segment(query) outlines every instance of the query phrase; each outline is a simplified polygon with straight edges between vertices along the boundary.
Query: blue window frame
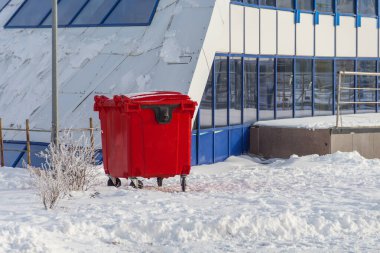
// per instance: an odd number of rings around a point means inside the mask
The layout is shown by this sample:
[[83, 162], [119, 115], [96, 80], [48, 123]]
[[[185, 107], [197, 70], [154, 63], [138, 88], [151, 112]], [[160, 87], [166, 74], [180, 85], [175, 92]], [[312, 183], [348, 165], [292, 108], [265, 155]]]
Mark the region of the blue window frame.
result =
[[312, 116], [312, 95], [313, 77], [312, 79], [313, 60], [309, 59], [296, 59], [295, 87], [294, 88], [295, 92], [294, 96], [295, 102], [295, 116], [298, 117], [308, 116]]
[[73, 22], [73, 25], [92, 25], [101, 24], [102, 22], [110, 12], [116, 4], [117, 4], [118, 0], [90, 0], [90, 1], [75, 19]]
[[274, 92], [275, 88], [274, 83], [274, 58], [259, 58], [259, 87], [258, 92], [259, 98], [259, 119], [261, 120], [274, 119]]
[[242, 94], [242, 57], [231, 57], [230, 60], [230, 69], [229, 80], [230, 86], [230, 94], [229, 119], [230, 117], [229, 124], [232, 125], [242, 124], [242, 100], [241, 102]]
[[[59, 27], [78, 27], [101, 26], [148, 26], [152, 22], [159, 0], [73, 0], [58, 0]], [[5, 28], [43, 28], [51, 26], [51, 0], [25, 0], [16, 12], [10, 19], [5, 26]], [[0, 0], [0, 8], [2, 3], [5, 0]]]
[[244, 123], [256, 122], [257, 118], [257, 59], [248, 57], [244, 59]]
[[293, 111], [293, 72], [294, 72], [293, 68], [294, 64], [293, 63], [293, 59], [289, 58], [279, 58], [277, 61], [277, 81], [276, 104], [276, 118], [291, 118]]
[[215, 68], [215, 107], [215, 127], [222, 127], [227, 126], [228, 104], [228, 57], [216, 57], [214, 64]]
[[[357, 71], [360, 72], [377, 72], [377, 70], [376, 61], [372, 60], [360, 60], [357, 64]], [[376, 88], [376, 83], [377, 79], [376, 77], [364, 76], [358, 76], [357, 79], [357, 88]], [[375, 102], [376, 100], [376, 91], [374, 90], [358, 90], [357, 93], [357, 101], [360, 102]], [[370, 112], [374, 112], [376, 107], [374, 104], [358, 104], [357, 107], [358, 110], [363, 111]]]
[[358, 6], [358, 11], [360, 15], [375, 16], [376, 16], [377, 12], [377, 0], [357, 0]]
[[[336, 60], [335, 62], [336, 82], [336, 87], [338, 87], [338, 73], [341, 71], [355, 71], [355, 61], [353, 60]], [[353, 90], [342, 90], [341, 93], [341, 101], [344, 102], [354, 102], [355, 100], [355, 91]], [[342, 87], [350, 88], [354, 88], [355, 86], [355, 76], [345, 76], [343, 80], [341, 80], [341, 83]], [[352, 104], [343, 104], [339, 107], [341, 107], [342, 113], [347, 114], [354, 113], [354, 105]]]
[[315, 74], [314, 97], [314, 115], [331, 115], [333, 112], [333, 90], [334, 86], [333, 85], [334, 81], [333, 70], [334, 66], [332, 60], [315, 60]]
[[22, 27], [26, 26], [31, 27], [38, 27], [48, 14], [51, 10], [51, 0], [26, 0], [16, 12], [14, 16], [10, 19], [6, 25], [8, 27]]
[[[63, 1], [61, 0], [58, 5], [58, 11], [59, 9], [58, 16], [58, 24], [61, 26], [66, 26], [70, 24], [82, 8], [88, 1], [89, 0], [65, 0]], [[50, 11], [50, 14], [47, 16], [42, 24], [44, 26], [51, 26], [52, 22], [52, 15]]]
[[152, 16], [151, 16], [155, 8], [157, 1], [155, 0], [143, 0], [145, 1], [137, 0], [121, 0], [114, 9], [104, 22], [104, 24], [114, 25], [123, 24], [145, 24], [150, 22]]
[[314, 9], [314, 5], [313, 0], [297, 0], [297, 9], [309, 11], [313, 11]]
[[10, 1], [11, 0], [0, 0], [0, 11], [2, 11], [5, 7]]
[[315, 0], [315, 6], [317, 11], [322, 12], [326, 12], [330, 13], [334, 12], [334, 0]]
[[337, 7], [337, 11], [338, 13], [355, 14], [355, 1], [353, 0], [336, 0]]

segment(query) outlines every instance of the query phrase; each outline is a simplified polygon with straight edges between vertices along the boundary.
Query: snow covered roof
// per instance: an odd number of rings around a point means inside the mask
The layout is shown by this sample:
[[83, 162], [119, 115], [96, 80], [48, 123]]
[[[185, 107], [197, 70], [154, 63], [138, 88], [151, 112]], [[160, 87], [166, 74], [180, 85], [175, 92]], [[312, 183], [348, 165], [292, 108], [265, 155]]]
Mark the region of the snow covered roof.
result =
[[[154, 19], [150, 26], [130, 27], [105, 27], [65, 28], [59, 29], [59, 41], [60, 123], [62, 127], [87, 127], [89, 117], [98, 118], [97, 114], [93, 112], [93, 97], [100, 94], [109, 95], [161, 90], [178, 91], [189, 95], [199, 102], [204, 89], [215, 52], [222, 49], [215, 46], [222, 36], [226, 34], [229, 0], [160, 0]], [[6, 126], [24, 125], [25, 119], [30, 118], [31, 127], [50, 128], [51, 115], [51, 29], [6, 29], [2, 28], [19, 7], [23, 0], [12, 0], [0, 13], [0, 116]], [[18, 139], [9, 133], [6, 139]], [[227, 44], [219, 43], [222, 47]]]

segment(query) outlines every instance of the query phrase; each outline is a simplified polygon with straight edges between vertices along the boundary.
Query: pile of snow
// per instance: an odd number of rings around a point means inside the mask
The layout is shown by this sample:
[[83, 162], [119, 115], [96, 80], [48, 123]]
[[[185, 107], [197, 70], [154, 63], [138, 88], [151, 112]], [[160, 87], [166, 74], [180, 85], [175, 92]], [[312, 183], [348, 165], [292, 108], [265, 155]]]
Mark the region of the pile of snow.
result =
[[[283, 119], [263, 121], [259, 121], [254, 124], [257, 126], [283, 127], [292, 128], [320, 129], [327, 129], [332, 128], [336, 126], [336, 116], [319, 116], [317, 117], [294, 118], [288, 119]], [[376, 113], [368, 113], [364, 114], [358, 114], [342, 115], [341, 120], [343, 127], [380, 127], [380, 114]]]
[[57, 210], [45, 211], [28, 180], [28, 173], [20, 169], [0, 168], [0, 252], [88, 252], [94, 249], [99, 252], [120, 252], [128, 249], [138, 252], [264, 252], [282, 250], [286, 252], [325, 251], [339, 252], [344, 251], [373, 252], [380, 251], [380, 160], [366, 160], [357, 153], [337, 153], [332, 155], [320, 156], [293, 157], [287, 160], [272, 160], [263, 162], [258, 159], [246, 157], [231, 157], [225, 162], [212, 165], [193, 167], [189, 180], [189, 191], [181, 193], [178, 178], [164, 180], [164, 188], [158, 189], [154, 179], [144, 180], [145, 188], [141, 190], [132, 189], [124, 179], [121, 189], [99, 186], [91, 192], [77, 193], [61, 202]]

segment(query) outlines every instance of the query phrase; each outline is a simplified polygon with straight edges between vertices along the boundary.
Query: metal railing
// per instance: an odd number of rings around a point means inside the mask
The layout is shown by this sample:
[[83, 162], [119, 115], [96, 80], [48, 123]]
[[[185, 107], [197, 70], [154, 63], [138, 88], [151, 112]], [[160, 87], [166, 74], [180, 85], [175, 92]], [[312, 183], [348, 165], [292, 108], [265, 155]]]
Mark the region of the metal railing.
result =
[[[28, 118], [25, 122], [25, 128], [2, 128], [2, 120], [0, 117], [0, 167], [5, 167], [5, 157], [4, 153], [5, 151], [25, 153], [27, 154], [27, 164], [31, 166], [31, 144], [32, 142], [30, 136], [30, 132], [47, 133], [51, 133], [51, 130], [43, 129], [30, 129], [30, 124]], [[3, 131], [8, 131], [25, 132], [26, 145], [26, 149], [19, 149], [5, 148], [4, 144]], [[94, 128], [93, 123], [93, 119], [89, 117], [89, 128], [78, 128], [60, 129], [60, 132], [70, 131], [71, 132], [89, 132], [90, 136], [90, 148], [95, 152], [95, 139], [94, 135], [95, 131], [99, 131], [99, 128]]]
[[338, 72], [338, 84], [337, 99], [337, 103], [336, 124], [336, 128], [340, 127], [339, 126], [339, 119], [341, 128], [343, 124], [342, 120], [341, 109], [341, 105], [350, 104], [354, 105], [357, 104], [380, 104], [380, 102], [378, 101], [346, 101], [342, 102], [341, 99], [341, 91], [344, 90], [352, 90], [356, 91], [357, 90], [376, 91], [380, 91], [380, 88], [369, 88], [358, 87], [354, 88], [350, 87], [342, 87], [342, 81], [345, 75], [346, 76], [363, 76], [376, 77], [380, 77], [380, 73], [372, 72], [355, 72], [345, 71], [342, 71]]

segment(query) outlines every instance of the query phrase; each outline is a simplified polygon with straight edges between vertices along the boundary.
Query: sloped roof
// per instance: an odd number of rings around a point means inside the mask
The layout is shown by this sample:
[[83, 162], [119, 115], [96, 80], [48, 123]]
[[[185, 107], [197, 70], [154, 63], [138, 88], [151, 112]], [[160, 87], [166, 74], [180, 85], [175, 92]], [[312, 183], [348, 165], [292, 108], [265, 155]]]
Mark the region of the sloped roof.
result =
[[[153, 22], [150, 26], [128, 27], [115, 27], [67, 28], [59, 29], [59, 78], [60, 86], [59, 93], [60, 125], [64, 127], [81, 127], [88, 126], [88, 117], [99, 118], [93, 111], [93, 97], [98, 94], [109, 95], [161, 90], [171, 90], [189, 94], [196, 100], [200, 101], [216, 48], [205, 44], [215, 42], [223, 29], [216, 27], [217, 35], [205, 35], [210, 32], [209, 26], [213, 11], [218, 23], [223, 22], [221, 14], [215, 15], [215, 2], [220, 2], [224, 9], [228, 7], [229, 0], [160, 0]], [[32, 128], [50, 128], [51, 119], [51, 29], [6, 29], [0, 28], [0, 116], [6, 126], [24, 125], [25, 119], [30, 118]], [[20, 5], [23, 0], [13, 0], [0, 14], [0, 26], [4, 25]], [[17, 136], [7, 134], [6, 139], [17, 139]], [[197, 82], [196, 87], [190, 88], [192, 82]], [[44, 137], [40, 137], [40, 141], [49, 141]]]

